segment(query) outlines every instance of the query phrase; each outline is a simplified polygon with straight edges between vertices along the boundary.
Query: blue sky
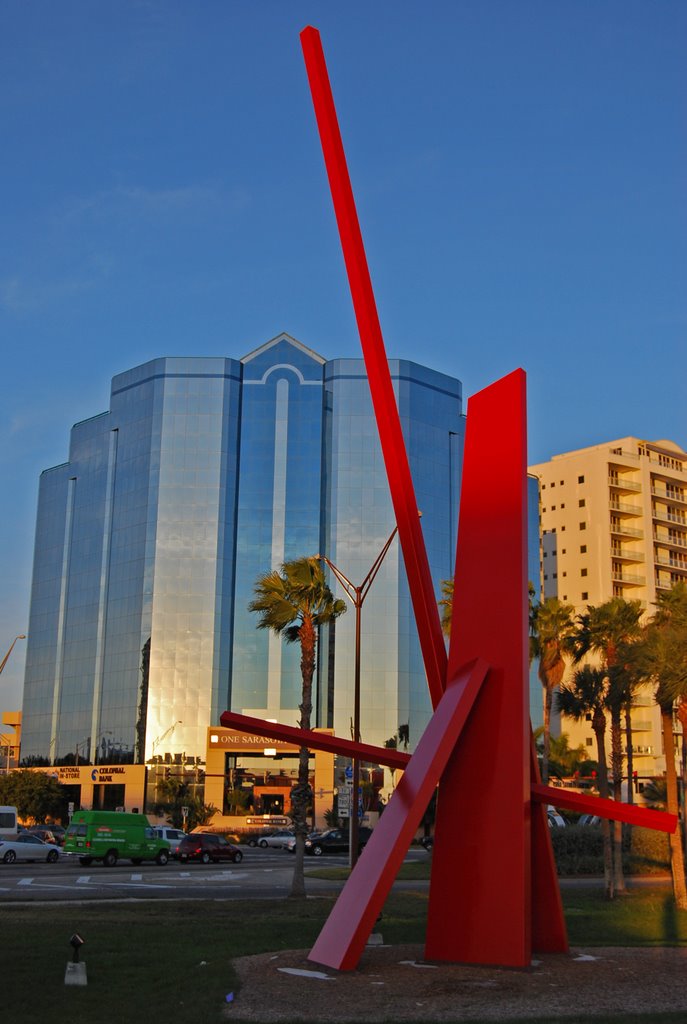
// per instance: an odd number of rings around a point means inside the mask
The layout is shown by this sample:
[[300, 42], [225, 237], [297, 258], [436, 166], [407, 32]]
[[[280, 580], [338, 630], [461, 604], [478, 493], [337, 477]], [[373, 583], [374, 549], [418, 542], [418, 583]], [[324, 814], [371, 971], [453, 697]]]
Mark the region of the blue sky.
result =
[[[1, 431], [0, 658], [16, 634], [26, 631], [38, 476], [42, 469], [66, 461], [71, 423], [107, 410], [111, 376], [158, 355], [244, 355], [284, 329], [327, 358], [361, 354], [298, 39], [306, 23], [321, 30], [389, 356], [416, 360], [462, 379], [466, 396], [520, 365], [528, 372], [531, 463], [566, 450], [630, 434], [687, 445], [685, 409], [687, 236], [684, 54], [687, 48], [687, 5], [681, 0], [443, 0], [328, 3], [153, 0], [4, 0], [0, 44], [2, 245], [0, 249]], [[19, 641], [3, 675], [0, 708], [19, 707], [25, 645]]]

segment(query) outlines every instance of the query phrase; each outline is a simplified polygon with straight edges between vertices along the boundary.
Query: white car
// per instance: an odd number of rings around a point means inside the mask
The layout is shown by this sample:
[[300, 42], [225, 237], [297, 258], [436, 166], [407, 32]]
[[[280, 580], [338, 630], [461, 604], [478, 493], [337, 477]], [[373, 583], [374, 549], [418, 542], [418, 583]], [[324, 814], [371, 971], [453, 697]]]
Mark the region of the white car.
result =
[[181, 841], [186, 837], [186, 833], [179, 829], [169, 826], [154, 826], [153, 830], [156, 838], [166, 840], [170, 845], [170, 856], [174, 858], [178, 858], [178, 851]]
[[54, 844], [47, 843], [31, 833], [26, 832], [20, 834], [14, 839], [0, 839], [0, 861], [8, 864], [17, 861], [46, 861], [50, 863], [57, 862], [63, 854], [61, 849]]

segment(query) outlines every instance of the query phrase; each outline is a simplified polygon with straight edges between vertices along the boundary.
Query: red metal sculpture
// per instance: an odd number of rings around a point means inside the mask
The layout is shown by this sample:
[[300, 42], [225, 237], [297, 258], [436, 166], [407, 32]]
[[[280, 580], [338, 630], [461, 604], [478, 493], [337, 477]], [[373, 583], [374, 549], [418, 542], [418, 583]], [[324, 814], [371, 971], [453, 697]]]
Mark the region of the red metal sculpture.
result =
[[468, 405], [454, 590], [453, 627], [447, 658], [405, 447], [318, 30], [308, 26], [301, 35], [304, 54], [407, 572], [434, 714], [413, 755], [287, 727], [225, 711], [221, 724], [404, 769], [403, 777], [309, 955], [313, 961], [343, 970], [355, 967], [436, 784], [439, 792], [425, 953], [428, 959], [521, 967], [530, 965], [532, 951], [567, 952], [567, 938], [546, 813], [547, 803], [672, 832], [677, 825], [676, 817], [585, 795], [566, 793], [541, 784], [528, 720], [526, 435], [525, 374], [519, 369], [471, 398]]

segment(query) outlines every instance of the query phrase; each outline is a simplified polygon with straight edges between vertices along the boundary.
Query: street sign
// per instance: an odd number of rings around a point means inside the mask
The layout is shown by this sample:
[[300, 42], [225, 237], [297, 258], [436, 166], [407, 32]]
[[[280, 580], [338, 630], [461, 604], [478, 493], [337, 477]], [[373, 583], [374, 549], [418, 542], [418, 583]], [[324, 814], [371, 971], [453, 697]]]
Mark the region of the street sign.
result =
[[345, 768], [345, 772], [344, 772], [346, 780], [352, 780], [353, 776], [353, 770], [351, 765], [349, 765]]

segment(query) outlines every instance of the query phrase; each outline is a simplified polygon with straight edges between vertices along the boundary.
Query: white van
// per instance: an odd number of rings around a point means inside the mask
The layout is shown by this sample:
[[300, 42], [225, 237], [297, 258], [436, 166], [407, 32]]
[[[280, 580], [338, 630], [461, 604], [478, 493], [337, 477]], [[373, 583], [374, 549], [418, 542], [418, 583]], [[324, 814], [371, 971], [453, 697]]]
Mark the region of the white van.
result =
[[0, 837], [11, 838], [16, 837], [18, 833], [17, 808], [12, 806], [0, 806]]

